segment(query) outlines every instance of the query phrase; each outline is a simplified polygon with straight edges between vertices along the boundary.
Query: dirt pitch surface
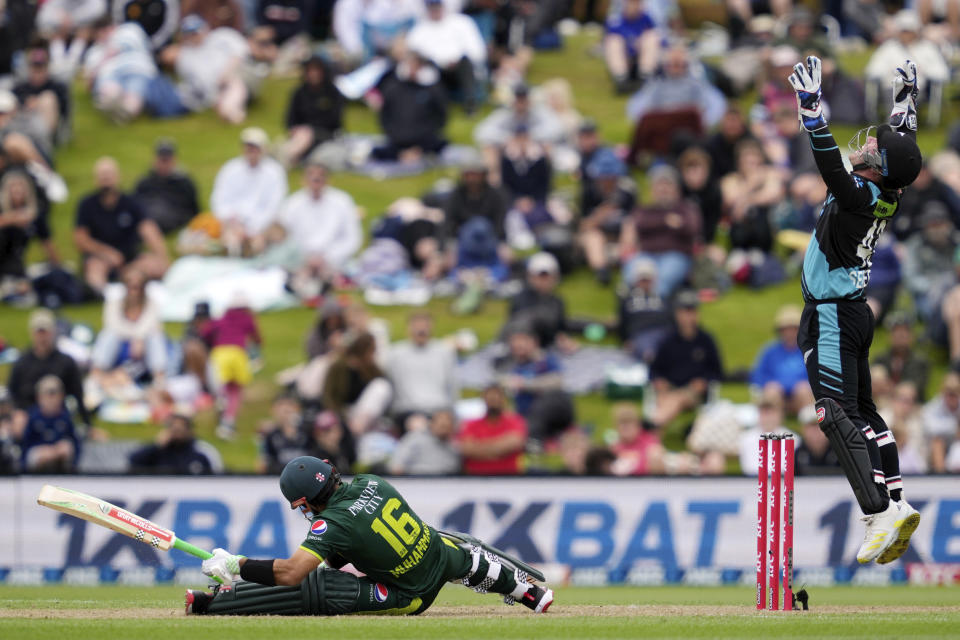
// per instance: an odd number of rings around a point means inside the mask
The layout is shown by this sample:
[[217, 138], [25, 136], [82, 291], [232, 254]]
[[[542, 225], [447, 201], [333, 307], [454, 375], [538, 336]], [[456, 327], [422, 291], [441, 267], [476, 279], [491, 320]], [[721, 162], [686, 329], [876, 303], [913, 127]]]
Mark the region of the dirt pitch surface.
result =
[[[551, 608], [546, 615], [551, 618], [604, 617], [677, 617], [706, 616], [739, 617], [781, 615], [781, 612], [758, 611], [752, 607], [729, 605], [706, 606], [702, 605], [594, 605], [566, 606], [558, 605]], [[86, 609], [72, 608], [0, 609], [0, 618], [33, 619], [167, 619], [185, 615], [181, 609], [139, 607], [135, 608], [96, 608]], [[895, 614], [942, 614], [948, 612], [960, 612], [960, 606], [952, 607], [900, 606], [902, 607], [825, 605], [807, 612], [795, 612], [799, 615], [814, 615], [823, 614], [842, 615], [872, 613]], [[517, 606], [509, 608], [499, 605], [485, 606], [437, 606], [422, 614], [420, 618], [499, 618], [531, 614], [525, 608]]]

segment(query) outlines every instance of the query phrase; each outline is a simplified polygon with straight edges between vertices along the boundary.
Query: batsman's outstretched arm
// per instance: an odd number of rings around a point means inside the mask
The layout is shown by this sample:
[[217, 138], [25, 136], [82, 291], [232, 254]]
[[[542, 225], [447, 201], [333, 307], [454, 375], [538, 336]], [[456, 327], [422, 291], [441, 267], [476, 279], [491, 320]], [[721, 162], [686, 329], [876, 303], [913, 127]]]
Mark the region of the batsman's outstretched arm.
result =
[[261, 560], [241, 559], [239, 563], [240, 569], [240, 576], [245, 580], [266, 585], [294, 586], [300, 584], [310, 572], [318, 568], [323, 561], [319, 556], [301, 547], [288, 559]]

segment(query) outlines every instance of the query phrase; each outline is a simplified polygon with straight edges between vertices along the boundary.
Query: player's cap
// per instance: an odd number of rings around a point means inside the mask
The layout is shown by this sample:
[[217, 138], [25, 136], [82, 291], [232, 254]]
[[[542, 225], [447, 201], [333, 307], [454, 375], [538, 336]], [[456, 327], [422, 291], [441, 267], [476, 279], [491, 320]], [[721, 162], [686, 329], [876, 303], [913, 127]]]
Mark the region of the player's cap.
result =
[[438, 5], [442, 5], [444, 0], [424, 0], [426, 6], [430, 7]]
[[528, 274], [533, 275], [556, 275], [559, 271], [559, 266], [558, 262], [554, 256], [547, 252], [538, 252], [529, 258], [526, 266]]
[[171, 138], [161, 138], [156, 141], [154, 149], [156, 155], [161, 156], [172, 156], [176, 154], [176, 144]]
[[201, 16], [194, 14], [190, 14], [183, 18], [180, 25], [180, 32], [184, 34], [191, 34], [196, 33], [204, 29], [208, 26], [205, 20]]
[[525, 98], [529, 96], [530, 91], [530, 87], [525, 83], [521, 82], [514, 86], [513, 91], [515, 98]]
[[44, 330], [43, 331], [55, 332], [56, 327], [56, 319], [52, 311], [44, 308], [35, 310], [31, 313], [28, 322], [29, 329], [31, 332]]
[[943, 203], [935, 201], [931, 201], [926, 204], [923, 213], [920, 218], [921, 226], [925, 227], [929, 225], [935, 225], [950, 221], [949, 211]]
[[5, 114], [10, 113], [16, 110], [18, 105], [18, 101], [14, 93], [8, 90], [0, 90], [0, 114]]
[[290, 504], [293, 510], [309, 503], [314, 504], [325, 504], [333, 493], [340, 480], [340, 475], [334, 466], [327, 461], [311, 456], [300, 456], [287, 463], [280, 476], [280, 484], [281, 492]]
[[606, 148], [603, 148], [597, 151], [586, 167], [586, 173], [592, 179], [608, 177], [621, 177], [627, 175], [627, 168], [623, 161], [611, 150]]
[[880, 172], [882, 177], [882, 186], [889, 189], [900, 189], [910, 185], [916, 178], [922, 167], [922, 155], [913, 137], [894, 130], [888, 124], [877, 128], [877, 141], [881, 162]]
[[674, 307], [678, 309], [695, 309], [699, 307], [699, 297], [696, 291], [688, 289], [679, 292], [674, 299]]
[[263, 149], [268, 145], [269, 141], [268, 134], [262, 129], [258, 127], [249, 127], [242, 130], [240, 138], [243, 144], [257, 147]]
[[775, 328], [778, 330], [785, 328], [794, 328], [800, 326], [802, 312], [800, 308], [794, 305], [785, 305], [779, 309], [775, 317]]

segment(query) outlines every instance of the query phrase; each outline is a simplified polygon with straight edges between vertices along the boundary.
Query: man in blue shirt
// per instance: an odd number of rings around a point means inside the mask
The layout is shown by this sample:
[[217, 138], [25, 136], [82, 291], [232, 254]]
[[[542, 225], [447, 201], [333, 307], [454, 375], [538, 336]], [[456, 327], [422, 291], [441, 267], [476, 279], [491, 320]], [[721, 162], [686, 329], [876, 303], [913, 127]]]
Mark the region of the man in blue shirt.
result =
[[549, 438], [561, 432], [573, 423], [573, 411], [571, 398], [563, 389], [562, 368], [557, 356], [540, 348], [536, 332], [532, 325], [523, 321], [515, 321], [507, 330], [510, 356], [506, 374], [501, 379], [502, 385], [513, 394], [516, 411], [527, 420], [532, 437]]
[[604, 41], [604, 58], [615, 85], [616, 91], [621, 94], [628, 93], [654, 72], [657, 64], [661, 39], [653, 19], [646, 10], [644, 0], [625, 0], [622, 10], [608, 19], [605, 26], [606, 30]]
[[775, 320], [775, 329], [778, 339], [766, 345], [758, 357], [750, 378], [751, 385], [766, 394], [776, 394], [792, 413], [797, 414], [804, 407], [814, 403], [814, 399], [808, 380], [802, 353], [797, 344], [797, 337], [800, 324], [801, 310], [792, 304], [783, 307], [777, 312]]
[[36, 389], [37, 404], [28, 411], [26, 424], [21, 441], [21, 466], [23, 470], [32, 472], [65, 473], [73, 470], [80, 451], [80, 441], [70, 415], [64, 404], [64, 387], [60, 379], [53, 375], [46, 375], [37, 382]]

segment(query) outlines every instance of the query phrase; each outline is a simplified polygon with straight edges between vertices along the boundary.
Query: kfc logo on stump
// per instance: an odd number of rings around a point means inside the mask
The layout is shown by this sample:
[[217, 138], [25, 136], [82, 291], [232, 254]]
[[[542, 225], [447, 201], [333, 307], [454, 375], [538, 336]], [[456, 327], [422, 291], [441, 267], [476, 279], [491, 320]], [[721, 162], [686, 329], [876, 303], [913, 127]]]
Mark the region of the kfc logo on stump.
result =
[[325, 521], [320, 518], [312, 523], [310, 529], [310, 533], [313, 535], [319, 536], [326, 532], [327, 528], [327, 525]]

